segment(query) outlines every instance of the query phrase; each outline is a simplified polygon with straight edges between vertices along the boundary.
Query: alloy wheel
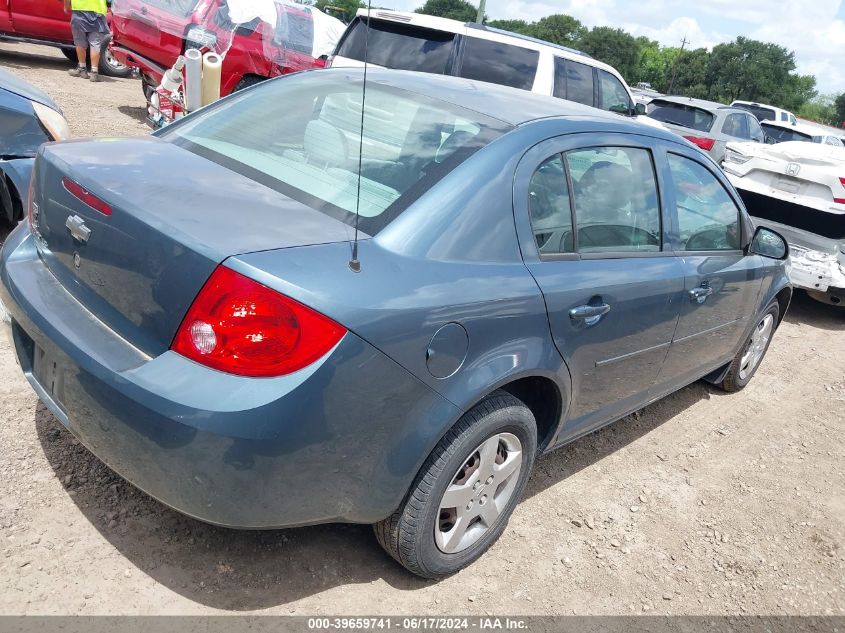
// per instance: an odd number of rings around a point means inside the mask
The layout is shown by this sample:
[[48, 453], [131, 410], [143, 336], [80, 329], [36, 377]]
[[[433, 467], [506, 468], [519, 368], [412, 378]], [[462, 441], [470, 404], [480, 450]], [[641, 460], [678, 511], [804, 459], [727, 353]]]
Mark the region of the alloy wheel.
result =
[[477, 542], [491, 529], [509, 502], [517, 486], [522, 465], [522, 444], [516, 436], [510, 433], [499, 433], [487, 439], [472, 452], [454, 475], [439, 504], [438, 520], [435, 526], [435, 540], [438, 548], [444, 553], [453, 554], [467, 549]]
[[739, 375], [740, 379], [744, 380], [751, 375], [761, 361], [773, 332], [774, 318], [772, 314], [767, 314], [757, 325], [752, 333], [751, 338], [741, 359]]

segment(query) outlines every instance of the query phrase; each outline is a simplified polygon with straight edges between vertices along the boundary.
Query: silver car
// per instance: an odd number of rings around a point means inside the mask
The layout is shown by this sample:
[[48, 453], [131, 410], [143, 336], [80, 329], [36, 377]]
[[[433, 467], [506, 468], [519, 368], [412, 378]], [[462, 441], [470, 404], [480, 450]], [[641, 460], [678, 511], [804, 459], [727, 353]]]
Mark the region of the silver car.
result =
[[744, 141], [765, 142], [765, 135], [757, 119], [745, 110], [709, 101], [684, 97], [662, 97], [652, 101], [648, 107], [648, 116], [660, 122], [668, 129], [682, 136], [710, 154], [714, 161], [721, 165], [724, 159], [726, 143], [733, 141]]

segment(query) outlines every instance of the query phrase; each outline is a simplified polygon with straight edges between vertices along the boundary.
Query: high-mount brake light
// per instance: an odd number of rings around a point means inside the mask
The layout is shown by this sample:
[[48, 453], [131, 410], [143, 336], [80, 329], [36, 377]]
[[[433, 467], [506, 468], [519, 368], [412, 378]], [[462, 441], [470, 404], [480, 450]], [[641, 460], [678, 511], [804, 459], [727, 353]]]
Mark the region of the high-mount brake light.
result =
[[292, 373], [313, 364], [331, 350], [347, 332], [344, 327], [310, 308], [224, 266], [218, 266], [203, 287], [186, 314], [171, 345], [172, 350], [200, 364], [231, 374], [254, 377], [274, 377]]

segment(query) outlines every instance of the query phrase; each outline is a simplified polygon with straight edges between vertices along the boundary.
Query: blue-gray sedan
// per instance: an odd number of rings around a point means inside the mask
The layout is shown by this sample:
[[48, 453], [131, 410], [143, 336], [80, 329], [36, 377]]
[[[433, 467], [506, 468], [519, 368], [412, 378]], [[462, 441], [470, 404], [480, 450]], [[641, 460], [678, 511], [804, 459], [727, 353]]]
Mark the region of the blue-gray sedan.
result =
[[333, 69], [283, 77], [238, 93], [148, 138], [47, 144], [39, 152], [27, 222], [10, 235], [0, 257], [0, 291], [17, 359], [38, 396], [81, 442], [127, 480], [181, 512], [225, 527], [266, 528], [338, 521], [373, 523], [379, 542], [402, 564], [420, 576], [440, 578], [479, 557], [504, 530], [537, 455], [580, 437], [702, 377], [736, 391], [755, 373], [790, 300], [784, 241], [764, 228], [755, 232], [736, 193], [710, 158], [674, 135], [552, 98], [452, 77], [369, 70], [362, 132], [362, 70]]

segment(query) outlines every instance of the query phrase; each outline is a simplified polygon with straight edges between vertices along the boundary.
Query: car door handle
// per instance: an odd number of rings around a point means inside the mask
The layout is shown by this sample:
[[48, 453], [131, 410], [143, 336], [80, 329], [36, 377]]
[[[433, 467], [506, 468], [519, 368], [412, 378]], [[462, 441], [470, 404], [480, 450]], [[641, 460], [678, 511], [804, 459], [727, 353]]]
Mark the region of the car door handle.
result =
[[694, 288], [689, 291], [690, 299], [700, 304], [703, 304], [709, 296], [713, 294], [713, 288], [712, 288], [705, 284], [702, 284], [701, 286]]
[[611, 310], [611, 306], [605, 303], [598, 305], [583, 305], [570, 309], [569, 315], [572, 320], [584, 321], [586, 325], [590, 326], [598, 323], [601, 318]]

